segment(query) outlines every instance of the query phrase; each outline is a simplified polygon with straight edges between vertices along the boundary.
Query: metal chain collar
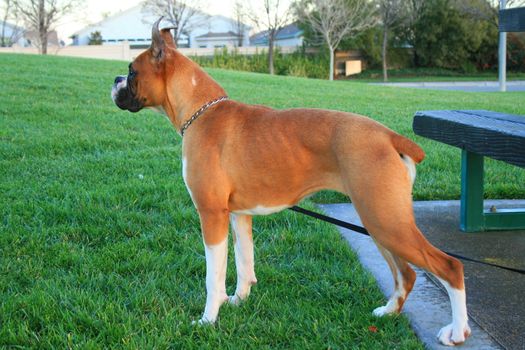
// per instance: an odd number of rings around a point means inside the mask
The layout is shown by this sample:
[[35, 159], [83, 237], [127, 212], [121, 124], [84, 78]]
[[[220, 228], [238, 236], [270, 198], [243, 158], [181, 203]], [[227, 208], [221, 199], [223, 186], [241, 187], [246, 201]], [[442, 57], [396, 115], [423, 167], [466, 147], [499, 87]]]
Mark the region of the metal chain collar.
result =
[[187, 128], [201, 115], [209, 108], [214, 105], [228, 99], [228, 96], [223, 96], [221, 97], [216, 99], [209, 102], [204, 105], [191, 116], [183, 125], [180, 130], [181, 136], [184, 136], [184, 134]]

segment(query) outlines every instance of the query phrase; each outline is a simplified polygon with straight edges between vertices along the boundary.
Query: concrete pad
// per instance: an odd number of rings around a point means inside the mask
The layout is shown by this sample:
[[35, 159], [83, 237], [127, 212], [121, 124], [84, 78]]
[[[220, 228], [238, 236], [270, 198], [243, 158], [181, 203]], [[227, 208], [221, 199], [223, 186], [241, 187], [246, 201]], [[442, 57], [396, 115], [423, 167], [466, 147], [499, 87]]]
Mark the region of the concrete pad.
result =
[[[525, 276], [492, 267], [472, 263], [464, 262], [467, 293], [467, 303], [472, 335], [460, 349], [525, 349], [525, 303], [523, 299], [525, 287]], [[525, 231], [488, 232], [478, 233], [464, 233], [459, 230], [459, 201], [414, 202], [414, 210], [418, 225], [429, 241], [441, 249], [477, 259], [517, 268], [525, 268]], [[422, 270], [416, 268], [417, 278], [414, 288], [406, 302], [403, 311], [409, 318], [416, 333], [429, 349], [447, 349], [438, 343], [436, 336], [440, 328], [451, 322], [450, 302], [444, 288], [436, 281]], [[339, 227], [340, 231], [357, 253], [362, 263], [376, 278], [380, 287], [387, 297], [393, 292], [393, 281], [389, 268], [370, 238]], [[329, 216], [360, 225], [360, 220], [352, 204], [320, 205]], [[485, 201], [487, 207], [494, 205], [499, 208], [525, 207], [525, 201]]]

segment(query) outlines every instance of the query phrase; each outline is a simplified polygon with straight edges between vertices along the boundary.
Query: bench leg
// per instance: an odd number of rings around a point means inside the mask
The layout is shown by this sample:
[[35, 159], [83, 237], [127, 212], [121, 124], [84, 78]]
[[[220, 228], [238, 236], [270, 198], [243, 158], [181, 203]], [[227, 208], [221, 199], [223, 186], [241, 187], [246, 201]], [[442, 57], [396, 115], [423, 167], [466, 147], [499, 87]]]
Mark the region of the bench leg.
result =
[[525, 229], [525, 209], [500, 209], [495, 212], [484, 212], [483, 205], [484, 188], [483, 184], [484, 180], [484, 160], [483, 156], [463, 150], [462, 149], [461, 183], [460, 229], [465, 232], [474, 232], [492, 230], [502, 230]]
[[460, 221], [460, 227], [462, 231], [469, 232], [482, 231], [484, 227], [483, 202], [483, 180], [484, 160], [483, 156], [463, 150], [462, 151], [461, 178], [461, 198]]

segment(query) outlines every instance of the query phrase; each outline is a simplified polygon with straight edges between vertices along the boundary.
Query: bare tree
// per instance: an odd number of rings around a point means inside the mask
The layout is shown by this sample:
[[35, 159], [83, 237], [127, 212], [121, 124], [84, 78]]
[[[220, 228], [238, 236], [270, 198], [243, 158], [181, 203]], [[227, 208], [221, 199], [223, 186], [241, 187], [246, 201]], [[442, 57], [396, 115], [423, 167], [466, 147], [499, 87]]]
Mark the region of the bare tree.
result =
[[[274, 48], [277, 35], [282, 28], [288, 23], [291, 17], [291, 13], [290, 8], [285, 6], [281, 0], [263, 0], [262, 8], [250, 11], [248, 15], [249, 18], [259, 30], [265, 30], [265, 34], [268, 39], [268, 57], [269, 73], [273, 75], [274, 73]], [[263, 16], [256, 16], [255, 13], [263, 13]]]
[[38, 34], [38, 46], [41, 54], [47, 54], [48, 42], [48, 34], [55, 28], [53, 28], [63, 16], [74, 11], [78, 3], [78, 0], [13, 0], [13, 4], [15, 7], [18, 15], [20, 15], [27, 24], [28, 29], [36, 31]]
[[244, 39], [244, 34], [247, 28], [245, 23], [246, 19], [246, 13], [244, 5], [242, 0], [236, 0], [233, 6], [233, 19], [234, 21], [232, 30], [236, 33], [237, 37], [237, 47], [242, 47]]
[[2, 25], [0, 41], [0, 46], [3, 47], [9, 46], [13, 41], [14, 37], [17, 36], [17, 26], [15, 25], [11, 30], [9, 37], [6, 37], [6, 32], [7, 22], [12, 16], [13, 9], [13, 5], [11, 0], [3, 0], [2, 3], [3, 3], [2, 12], [3, 13], [2, 20]]
[[328, 46], [330, 53], [330, 66], [329, 79], [333, 81], [334, 75], [334, 61], [335, 51], [344, 37], [371, 27], [377, 23], [377, 18], [368, 0], [304, 0], [296, 4], [297, 13], [299, 17], [304, 19], [309, 23], [313, 30], [321, 35]]
[[203, 1], [199, 0], [146, 0], [143, 4], [143, 9], [151, 12], [158, 17], [164, 16], [165, 20], [169, 22], [173, 25], [175, 43], [179, 41], [182, 34], [189, 35], [196, 27], [205, 23], [210, 18], [202, 10], [204, 6]]
[[389, 31], [392, 29], [404, 19], [408, 19], [407, 14], [407, 0], [378, 0], [378, 8], [383, 32], [382, 49], [381, 53], [382, 55], [383, 81], [388, 81], [388, 67], [387, 60], [388, 38]]

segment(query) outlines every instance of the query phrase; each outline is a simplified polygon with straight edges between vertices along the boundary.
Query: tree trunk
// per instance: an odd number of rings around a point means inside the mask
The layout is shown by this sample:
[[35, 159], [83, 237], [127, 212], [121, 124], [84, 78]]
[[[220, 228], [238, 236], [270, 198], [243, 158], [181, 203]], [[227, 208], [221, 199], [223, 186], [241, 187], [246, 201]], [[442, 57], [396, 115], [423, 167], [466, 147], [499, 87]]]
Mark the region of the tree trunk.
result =
[[47, 53], [48, 40], [46, 31], [41, 31], [40, 34], [40, 48], [41, 54], [46, 55]]
[[47, 53], [47, 31], [46, 22], [45, 1], [43, 0], [39, 0], [39, 14], [38, 12], [39, 20], [39, 26], [38, 28], [39, 32], [40, 46], [40, 50], [41, 54], [46, 55]]
[[5, 19], [2, 23], [1, 43], [0, 46], [2, 47], [6, 47], [7, 45], [7, 41], [5, 37], [5, 32], [6, 22]]
[[330, 53], [330, 63], [329, 76], [329, 80], [332, 81], [334, 80], [334, 63], [335, 57], [334, 53], [335, 49], [334, 50], [331, 46], [329, 49]]
[[[8, 1], [4, 3], [6, 7], [5, 10], [5, 14], [2, 23], [1, 42], [1, 47], [5, 47], [8, 46], [7, 40], [6, 40], [5, 36], [5, 32], [6, 24], [10, 8], [10, 2]], [[14, 31], [14, 29], [11, 30]]]
[[268, 57], [269, 73], [270, 75], [274, 75], [274, 47], [275, 35], [275, 31], [271, 30], [269, 34], [269, 46]]
[[417, 46], [418, 42], [417, 42], [415, 34], [414, 35], [414, 36], [410, 43], [412, 46], [412, 62], [414, 67], [419, 67], [419, 58], [417, 48], [418, 48]]
[[383, 35], [382, 52], [382, 56], [383, 76], [383, 81], [386, 82], [388, 81], [387, 64], [387, 53], [388, 33], [388, 27], [384, 24], [383, 31]]

